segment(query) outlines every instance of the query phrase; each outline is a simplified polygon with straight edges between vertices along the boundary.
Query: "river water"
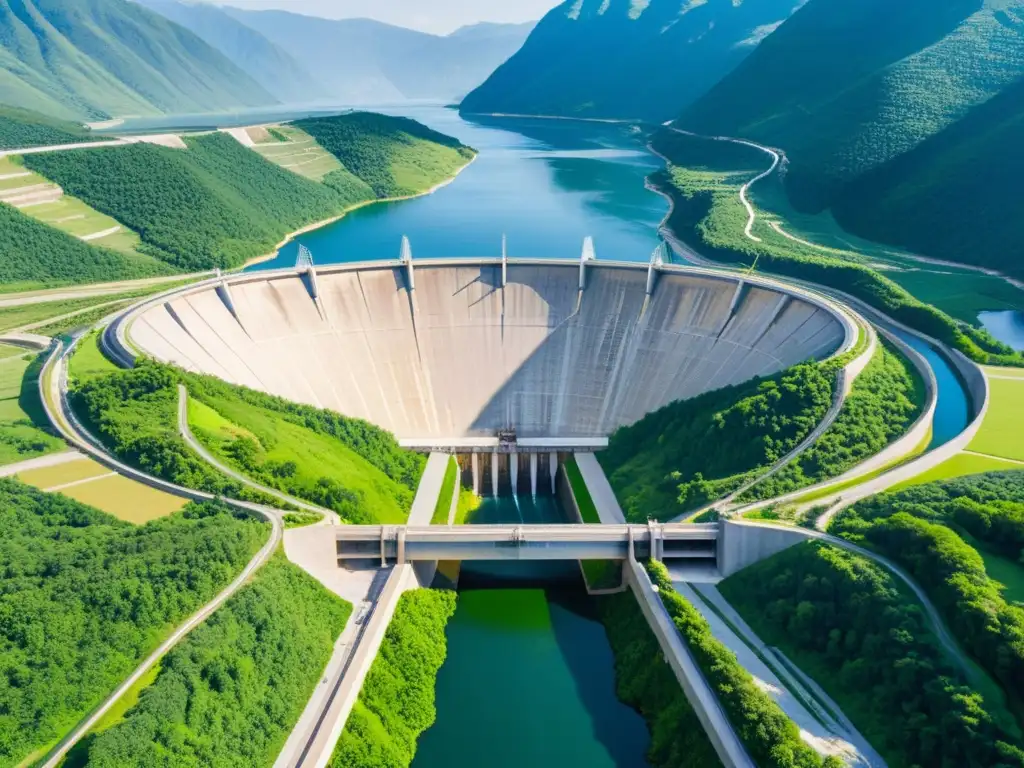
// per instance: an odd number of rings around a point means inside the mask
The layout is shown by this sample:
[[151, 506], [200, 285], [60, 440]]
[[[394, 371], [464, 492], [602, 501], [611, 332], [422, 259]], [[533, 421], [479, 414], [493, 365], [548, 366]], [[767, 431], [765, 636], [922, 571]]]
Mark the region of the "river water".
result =
[[[572, 765], [593, 768], [645, 768], [649, 736], [643, 718], [616, 699], [613, 656], [591, 598], [584, 591], [577, 562], [518, 562], [484, 563], [465, 562], [462, 566], [457, 609], [446, 630], [448, 654], [436, 682], [437, 721], [420, 738], [412, 768], [565, 768]], [[477, 524], [507, 522], [562, 522], [562, 513], [553, 497], [542, 495], [533, 501], [529, 496], [487, 498], [472, 519]]]

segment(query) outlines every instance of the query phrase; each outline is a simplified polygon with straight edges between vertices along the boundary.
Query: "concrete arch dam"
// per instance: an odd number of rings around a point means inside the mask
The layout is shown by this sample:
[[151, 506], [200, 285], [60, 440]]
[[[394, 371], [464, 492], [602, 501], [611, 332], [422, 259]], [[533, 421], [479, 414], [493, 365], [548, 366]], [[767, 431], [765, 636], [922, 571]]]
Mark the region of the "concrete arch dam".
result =
[[671, 402], [774, 373], [805, 360], [825, 358], [856, 334], [849, 319], [825, 300], [792, 292], [770, 281], [691, 268], [593, 261], [519, 260], [431, 261], [415, 263], [372, 262], [298, 271], [248, 274], [183, 290], [147, 303], [123, 319], [129, 343], [148, 356], [252, 388], [374, 422], [408, 443], [457, 444], [459, 440], [494, 436], [498, 429], [514, 427], [520, 438], [580, 438], [604, 436]]

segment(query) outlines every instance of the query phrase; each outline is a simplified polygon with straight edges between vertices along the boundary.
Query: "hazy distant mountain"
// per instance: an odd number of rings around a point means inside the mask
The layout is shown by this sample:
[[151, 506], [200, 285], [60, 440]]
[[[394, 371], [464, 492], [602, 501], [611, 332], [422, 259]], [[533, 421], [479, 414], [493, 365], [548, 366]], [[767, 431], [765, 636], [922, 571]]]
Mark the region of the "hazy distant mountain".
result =
[[138, 5], [121, 0], [0, 0], [0, 102], [65, 117], [95, 117], [118, 115], [211, 111], [276, 103], [274, 97], [212, 47], [191, 32]]
[[291, 103], [315, 101], [327, 95], [312, 75], [289, 54], [255, 30], [247, 26], [216, 6], [199, 2], [181, 2], [177, 0], [135, 0], [141, 4], [193, 32], [224, 55], [282, 102]]
[[277, 11], [249, 11], [224, 7], [225, 12], [271, 41], [298, 61], [333, 100], [348, 103], [372, 103], [408, 99], [456, 100], [484, 80], [488, 74], [516, 51], [529, 34], [532, 25], [481, 24], [463, 28], [448, 36], [437, 36], [363, 19], [330, 20]]
[[666, 119], [674, 116], [748, 56], [764, 37], [790, 16], [802, 0], [648, 0], [568, 0], [543, 18], [519, 52], [462, 102], [463, 111], [602, 117]]

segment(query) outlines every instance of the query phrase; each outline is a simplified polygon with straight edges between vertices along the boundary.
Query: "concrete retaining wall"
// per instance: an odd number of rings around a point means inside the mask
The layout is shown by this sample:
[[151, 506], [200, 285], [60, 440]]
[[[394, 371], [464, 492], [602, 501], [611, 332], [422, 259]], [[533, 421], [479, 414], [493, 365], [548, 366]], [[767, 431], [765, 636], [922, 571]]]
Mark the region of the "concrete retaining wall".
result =
[[746, 525], [722, 519], [717, 546], [718, 567], [723, 579], [753, 564], [809, 539], [811, 535], [804, 529]]

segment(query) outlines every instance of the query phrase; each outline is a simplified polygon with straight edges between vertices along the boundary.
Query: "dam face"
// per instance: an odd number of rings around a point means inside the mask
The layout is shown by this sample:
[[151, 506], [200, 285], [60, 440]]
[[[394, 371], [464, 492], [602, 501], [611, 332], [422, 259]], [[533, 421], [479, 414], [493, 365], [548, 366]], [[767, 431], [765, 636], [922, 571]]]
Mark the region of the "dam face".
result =
[[127, 335], [133, 345], [150, 357], [293, 400], [369, 420], [407, 441], [445, 441], [494, 436], [499, 429], [514, 427], [519, 437], [579, 438], [604, 436], [673, 401], [777, 372], [810, 358], [821, 359], [841, 347], [848, 329], [832, 310], [805, 297], [740, 277], [682, 268], [664, 268], [649, 296], [646, 265], [588, 263], [582, 292], [578, 262], [509, 262], [504, 282], [501, 262], [433, 262], [415, 266], [413, 290], [406, 267], [390, 261], [319, 269], [314, 278], [296, 273], [257, 273], [182, 291], [144, 306], [129, 321]]

